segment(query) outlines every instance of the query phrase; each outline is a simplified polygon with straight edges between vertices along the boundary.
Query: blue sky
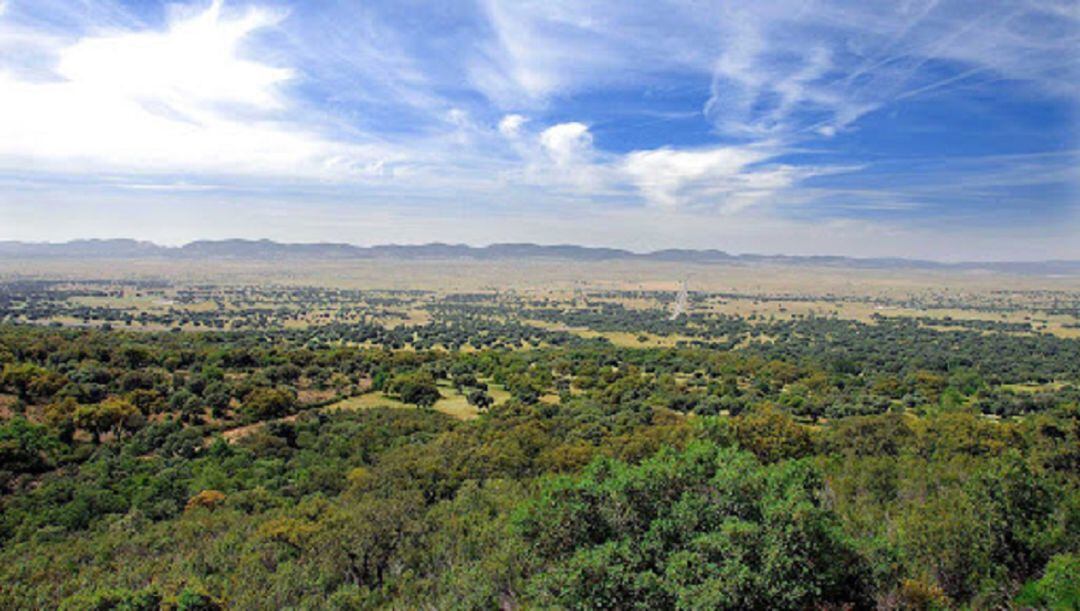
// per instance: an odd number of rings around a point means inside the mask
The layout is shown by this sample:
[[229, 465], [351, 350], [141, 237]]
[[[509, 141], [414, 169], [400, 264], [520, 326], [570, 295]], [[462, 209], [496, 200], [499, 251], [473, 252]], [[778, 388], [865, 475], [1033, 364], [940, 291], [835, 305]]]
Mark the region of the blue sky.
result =
[[0, 239], [59, 240], [87, 237], [135, 237], [175, 245], [192, 239], [238, 237], [358, 243], [527, 241], [617, 246], [640, 250], [670, 247], [718, 248], [736, 252], [910, 256], [946, 259], [1080, 258], [1080, 5], [1072, 0], [891, 1], [821, 0], [629, 2], [619, 1], [211, 1], [0, 0]]

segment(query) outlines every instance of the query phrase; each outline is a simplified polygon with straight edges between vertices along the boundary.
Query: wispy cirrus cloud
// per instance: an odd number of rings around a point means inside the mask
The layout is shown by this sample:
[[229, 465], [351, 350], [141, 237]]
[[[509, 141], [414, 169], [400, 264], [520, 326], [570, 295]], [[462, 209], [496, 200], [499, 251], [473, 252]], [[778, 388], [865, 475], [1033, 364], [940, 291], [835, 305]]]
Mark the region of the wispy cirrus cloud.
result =
[[1076, 100], [1080, 99], [1076, 76], [1080, 76], [1076, 52], [1080, 43], [1080, 12], [1064, 2], [942, 2], [938, 0], [922, 0], [884, 5], [850, 2], [761, 3], [730, 10], [724, 31], [731, 42], [721, 50], [713, 75], [712, 93], [705, 110], [722, 132], [738, 135], [805, 137], [808, 132], [830, 137], [868, 113], [906, 99], [928, 97], [963, 88], [987, 90], [1008, 81], [1008, 86]]
[[[1016, 86], [1076, 99], [1080, 97], [1077, 49], [1080, 44], [1080, 12], [1070, 0], [1021, 1], [916, 0], [884, 4], [839, 0], [776, 0], [768, 2], [654, 3], [629, 7], [617, 2], [580, 3], [554, 0], [547, 2], [487, 3], [498, 52], [487, 53], [476, 73], [500, 75], [496, 86], [479, 77], [477, 87], [498, 102], [507, 98], [518, 103], [567, 95], [597, 85], [614, 87], [660, 81], [670, 73], [700, 73], [711, 78], [711, 94], [702, 106], [705, 114], [723, 134], [748, 138], [808, 132], [829, 136], [851, 124], [860, 117], [891, 102], [961, 88], [989, 87], [1006, 78]], [[663, 31], [677, 31], [679, 36], [656, 36]]]

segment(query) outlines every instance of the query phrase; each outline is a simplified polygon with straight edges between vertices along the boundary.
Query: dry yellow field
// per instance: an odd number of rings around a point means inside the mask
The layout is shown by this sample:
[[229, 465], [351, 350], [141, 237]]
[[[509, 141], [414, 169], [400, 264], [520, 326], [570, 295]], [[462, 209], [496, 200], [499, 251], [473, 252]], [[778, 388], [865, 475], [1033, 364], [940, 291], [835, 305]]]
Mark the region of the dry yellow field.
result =
[[[33, 278], [60, 280], [166, 280], [177, 284], [206, 283], [228, 286], [249, 285], [295, 287], [304, 286], [372, 290], [422, 290], [434, 292], [400, 315], [377, 318], [377, 322], [390, 327], [429, 323], [431, 314], [419, 306], [441, 294], [471, 292], [505, 296], [510, 299], [546, 299], [569, 304], [583, 291], [593, 306], [612, 300], [629, 309], [666, 308], [672, 297], [656, 292], [674, 292], [684, 280], [691, 293], [691, 310], [765, 319], [812, 315], [871, 321], [877, 316], [914, 316], [1031, 324], [1034, 329], [1066, 337], [1080, 337], [1077, 318], [1063, 314], [1049, 314], [1024, 307], [1026, 297], [1041, 292], [1080, 300], [1080, 277], [1040, 277], [978, 272], [899, 270], [866, 270], [800, 266], [703, 264], [648, 262], [582, 262], [558, 260], [497, 261], [445, 260], [400, 261], [362, 260], [343, 262], [297, 261], [248, 262], [142, 261], [0, 260], [0, 279]], [[124, 294], [120, 297], [80, 297], [83, 305], [123, 307], [162, 312], [174, 306], [168, 300]], [[684, 338], [615, 333], [567, 329], [585, 336], [603, 335], [618, 345], [636, 347], [669, 346]], [[289, 327], [307, 326], [332, 310], [311, 309], [285, 324]], [[921, 303], [960, 303], [965, 307], [903, 307], [894, 303], [912, 300]], [[183, 306], [192, 312], [217, 307], [211, 300]], [[1006, 298], [1011, 311], [997, 311], [989, 306]], [[62, 324], [80, 324], [79, 320], [62, 320]], [[700, 293], [714, 294], [707, 302]]]
[[[405, 409], [417, 409], [412, 405], [406, 404], [387, 396], [380, 392], [372, 392], [356, 397], [352, 397], [326, 407], [327, 410], [359, 410], [383, 407]], [[451, 388], [439, 387], [444, 397], [434, 404], [433, 409], [440, 412], [461, 420], [470, 420], [479, 416], [479, 411], [473, 406], [468, 404], [465, 396], [458, 393]]]

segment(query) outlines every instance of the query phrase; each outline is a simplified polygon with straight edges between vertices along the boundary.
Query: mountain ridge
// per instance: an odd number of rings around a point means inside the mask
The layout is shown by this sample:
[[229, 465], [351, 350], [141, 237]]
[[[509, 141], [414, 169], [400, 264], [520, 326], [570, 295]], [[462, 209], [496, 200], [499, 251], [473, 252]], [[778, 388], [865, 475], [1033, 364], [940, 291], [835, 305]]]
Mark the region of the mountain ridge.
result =
[[580, 261], [628, 260], [685, 263], [768, 264], [866, 269], [978, 270], [1023, 274], [1080, 275], [1080, 260], [960, 262], [946, 262], [895, 257], [864, 258], [833, 255], [788, 255], [732, 254], [718, 249], [664, 249], [641, 253], [618, 248], [585, 246], [568, 244], [543, 245], [531, 243], [497, 243], [479, 247], [436, 242], [416, 245], [387, 244], [368, 246], [328, 242], [306, 243], [285, 243], [264, 239], [196, 240], [180, 246], [162, 246], [152, 242], [123, 238], [111, 239], [86, 239], [55, 243], [49, 242], [0, 241], [0, 258], [39, 259], [87, 258], [96, 259], [122, 259], [157, 258], [181, 260], [202, 259], [247, 260], [323, 259], [328, 260], [377, 259], [462, 259], [485, 260], [526, 259], [558, 259]]

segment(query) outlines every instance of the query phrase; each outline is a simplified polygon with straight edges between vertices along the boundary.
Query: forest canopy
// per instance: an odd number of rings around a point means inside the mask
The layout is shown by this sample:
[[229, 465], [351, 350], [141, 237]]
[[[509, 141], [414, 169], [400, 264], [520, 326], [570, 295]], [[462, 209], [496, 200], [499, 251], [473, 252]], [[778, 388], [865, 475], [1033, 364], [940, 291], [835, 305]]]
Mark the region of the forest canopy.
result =
[[[827, 317], [764, 320], [693, 313], [676, 320], [661, 312], [604, 306], [555, 309], [544, 303], [508, 305], [479, 297], [430, 301], [430, 320], [390, 326], [373, 321], [194, 331], [0, 324], [0, 606], [5, 608], [134, 609], [285, 608], [716, 608], [720, 609], [1076, 607], [1080, 538], [1080, 341], [1014, 328], [940, 328], [901, 318], [865, 322]], [[621, 333], [680, 337], [666, 346], [620, 345], [609, 340]], [[400, 295], [393, 308], [427, 297]]]

